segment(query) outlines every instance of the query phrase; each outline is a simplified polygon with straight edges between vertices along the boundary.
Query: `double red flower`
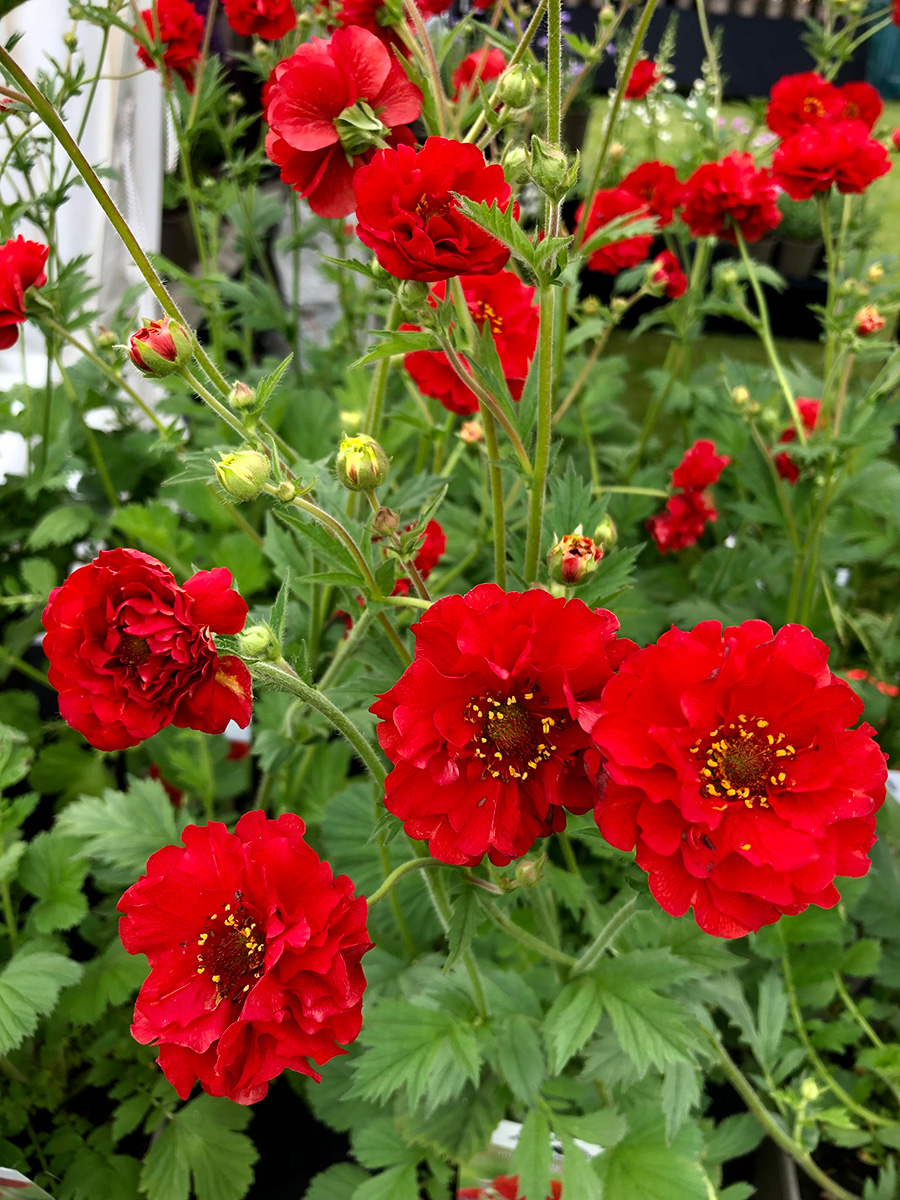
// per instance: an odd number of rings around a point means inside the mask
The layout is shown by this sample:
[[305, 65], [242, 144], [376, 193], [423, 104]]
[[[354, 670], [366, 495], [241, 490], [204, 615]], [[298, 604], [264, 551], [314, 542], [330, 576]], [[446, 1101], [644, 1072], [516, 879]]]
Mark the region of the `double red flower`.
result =
[[397, 278], [433, 282], [459, 275], [493, 275], [504, 267], [509, 258], [509, 249], [460, 213], [453, 192], [478, 202], [497, 203], [504, 211], [510, 203], [511, 189], [499, 164], [487, 165], [482, 152], [470, 144], [439, 137], [429, 137], [419, 152], [408, 146], [379, 150], [369, 164], [358, 169], [354, 181], [358, 237], [375, 253], [380, 265]]
[[877, 90], [863, 81], [856, 81], [837, 87], [814, 71], [782, 77], [772, 88], [766, 114], [766, 121], [770, 130], [783, 138], [788, 138], [810, 126], [832, 127], [836, 120], [860, 120], [870, 131], [883, 111], [883, 104]]
[[589, 609], [581, 601], [558, 599], [541, 590], [508, 594], [494, 584], [483, 584], [463, 596], [451, 595], [434, 603], [415, 627], [416, 656], [396, 685], [378, 699], [370, 710], [380, 719], [378, 734], [381, 746], [394, 765], [386, 781], [385, 805], [402, 820], [409, 836], [428, 840], [431, 854], [444, 862], [474, 865], [487, 853], [493, 863], [503, 864], [527, 852], [537, 838], [565, 827], [565, 811], [588, 812], [596, 801], [595, 764], [586, 769], [585, 753], [591, 754], [590, 741], [579, 723], [585, 705], [597, 704], [604, 684], [635, 644], [615, 636], [619, 624], [610, 612]]
[[[167, 72], [174, 72], [182, 79], [189, 93], [193, 93], [195, 72], [201, 56], [204, 22], [190, 0], [156, 0], [155, 6], [141, 10], [141, 17], [151, 41], [163, 46], [163, 63]], [[148, 52], [139, 44], [136, 51], [142, 64], [149, 69], [154, 69], [156, 65]], [[158, 30], [154, 16], [154, 7], [159, 25]]]
[[835, 876], [862, 876], [869, 868], [867, 853], [875, 839], [875, 814], [885, 796], [886, 765], [868, 724], [852, 729], [864, 707], [848, 684], [828, 671], [828, 648], [801, 625], [787, 625], [775, 635], [765, 622], [752, 620], [723, 631], [718, 621], [703, 622], [690, 633], [673, 628], [655, 644], [631, 656], [606, 686], [592, 736], [603, 754], [608, 778], [595, 814], [602, 836], [623, 851], [637, 846], [637, 864], [648, 873], [651, 892], [666, 911], [680, 917], [692, 906], [697, 923], [710, 934], [734, 938], [815, 904], [828, 908], [838, 903]]
[[708, 490], [731, 460], [727, 457], [716, 455], [714, 444], [706, 439], [694, 443], [685, 453], [680, 464], [672, 473], [672, 485], [680, 490], [668, 500], [664, 511], [648, 519], [647, 527], [661, 552], [677, 551], [694, 544], [700, 537], [707, 523], [716, 520], [718, 515]]
[[312, 1064], [324, 1065], [359, 1035], [365, 978], [359, 961], [371, 947], [366, 930], [367, 905], [346, 876], [335, 876], [304, 840], [305, 823], [289, 813], [273, 821], [257, 810], [241, 817], [232, 835], [220, 822], [184, 828], [182, 846], [167, 846], [149, 858], [147, 872], [119, 900], [121, 940], [128, 953], [147, 955], [151, 971], [137, 998], [132, 1034], [139, 1043], [159, 1045], [158, 1065], [183, 1100], [198, 1080], [207, 1093], [248, 1105], [265, 1097], [269, 1082], [287, 1068], [320, 1080]]
[[343, 217], [354, 211], [354, 174], [386, 141], [413, 141], [407, 127], [421, 112], [421, 94], [381, 40], [363, 28], [337, 29], [330, 41], [314, 38], [276, 66], [265, 91], [265, 117], [270, 127], [266, 140], [266, 154], [280, 169], [282, 180], [307, 199], [313, 212], [322, 217]]
[[[539, 310], [534, 301], [535, 289], [524, 285], [512, 271], [505, 270], [489, 276], [462, 276], [461, 282], [466, 302], [475, 324], [480, 329], [489, 324], [505, 378], [514, 399], [520, 399], [536, 347], [539, 324]], [[422, 393], [439, 401], [448, 411], [463, 415], [478, 412], [478, 398], [459, 378], [442, 351], [417, 351], [404, 356], [404, 365]], [[438, 282], [428, 300], [433, 305], [444, 298], [446, 285]], [[403, 329], [418, 329], [416, 325], [404, 325]]]
[[640, 99], [645, 97], [655, 85], [662, 81], [663, 77], [655, 62], [650, 59], [643, 58], [636, 61], [629, 77], [624, 94], [624, 99]]
[[224, 0], [224, 12], [230, 27], [241, 36], [256, 36], [268, 40], [276, 40], [296, 29], [297, 16], [293, 0]]
[[249, 672], [239, 657], [218, 655], [211, 633], [236, 634], [242, 630], [248, 610], [245, 601], [231, 589], [232, 574], [224, 568], [197, 572], [180, 588], [168, 568], [150, 556], [132, 549], [103, 550], [92, 563], [76, 569], [61, 586], [51, 592], [42, 618], [46, 634], [42, 647], [50, 663], [49, 682], [59, 692], [60, 716], [98, 749], [109, 751], [132, 747], [170, 724], [221, 734], [232, 719], [244, 728], [250, 722], [252, 689]]
[[468, 54], [453, 72], [451, 80], [454, 90], [454, 98], [458, 99], [462, 90], [469, 89], [470, 94], [475, 93], [475, 81], [479, 79], [484, 83], [499, 77], [506, 68], [507, 60], [502, 51], [495, 47], [486, 47]]
[[718, 236], [735, 244], [738, 229], [746, 242], [754, 242], [776, 227], [782, 218], [776, 202], [777, 194], [769, 172], [763, 168], [757, 168], [750, 154], [734, 151], [719, 161], [702, 164], [685, 183], [682, 194], [682, 219], [695, 237]]
[[25, 321], [25, 293], [32, 287], [42, 287], [48, 280], [44, 269], [49, 253], [49, 247], [36, 242], [26, 240], [20, 235], [0, 246], [0, 350], [9, 348], [17, 342], [19, 334], [18, 326]]
[[[586, 242], [595, 233], [617, 218], [633, 214], [635, 219], [649, 214], [644, 200], [621, 186], [616, 188], [599, 190], [593, 198], [584, 227]], [[612, 275], [639, 264], [647, 258], [653, 242], [653, 234], [643, 234], [632, 236], [626, 235], [594, 249], [588, 257], [588, 265], [590, 269]], [[576, 221], [580, 224], [585, 209], [583, 203], [576, 211]]]

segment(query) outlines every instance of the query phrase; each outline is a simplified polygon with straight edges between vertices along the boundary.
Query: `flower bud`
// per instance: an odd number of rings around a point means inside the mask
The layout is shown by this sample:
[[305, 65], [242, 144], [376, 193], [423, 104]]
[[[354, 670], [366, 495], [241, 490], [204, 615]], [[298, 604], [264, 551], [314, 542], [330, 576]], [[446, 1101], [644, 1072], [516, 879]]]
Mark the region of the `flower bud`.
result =
[[70, 52], [74, 52], [78, 45], [78, 39], [76, 34], [72, 32], [68, 32], [63, 35], [62, 40], [64, 45]]
[[339, 446], [336, 462], [336, 472], [339, 482], [350, 491], [369, 491], [383, 484], [388, 478], [390, 471], [390, 462], [381, 446], [367, 434], [350, 437], [344, 437]]
[[389, 536], [393, 534], [398, 530], [400, 522], [399, 515], [388, 507], [380, 507], [373, 520], [373, 528], [375, 533], [379, 536]]
[[243, 382], [237, 380], [231, 389], [227, 398], [228, 405], [235, 411], [240, 411], [252, 408], [256, 400], [256, 391]]
[[404, 280], [399, 285], [397, 291], [397, 299], [400, 306], [407, 313], [417, 314], [427, 303], [427, 299], [430, 293], [430, 288], [428, 284], [417, 280]]
[[739, 408], [745, 406], [750, 399], [750, 391], [744, 386], [740, 385], [733, 388], [731, 392], [732, 399]]
[[620, 315], [624, 312], [628, 305], [628, 302], [626, 298], [621, 296], [614, 296], [610, 302], [610, 310], [612, 314]]
[[514, 109], [524, 109], [530, 105], [535, 95], [535, 82], [530, 69], [520, 64], [505, 71], [498, 81], [496, 87], [496, 94], [500, 101]]
[[505, 176], [510, 185], [515, 185], [527, 177], [529, 168], [529, 158], [526, 150], [521, 146], [513, 146], [506, 150], [502, 156], [501, 163]]
[[879, 332], [884, 326], [885, 320], [875, 306], [870, 305], [864, 307], [857, 312], [854, 319], [855, 330], [858, 336], [866, 337]]
[[578, 586], [586, 581], [594, 573], [603, 554], [603, 549], [590, 538], [583, 535], [580, 526], [575, 533], [566, 535], [557, 541], [548, 553], [548, 564], [550, 576], [553, 581], [569, 587]]
[[531, 144], [531, 164], [530, 175], [537, 187], [553, 200], [560, 200], [573, 184], [577, 173], [577, 157], [574, 166], [570, 166], [567, 156], [560, 148], [545, 141], [533, 134]]
[[600, 9], [599, 18], [600, 24], [605, 27], [608, 27], [614, 23], [616, 19], [616, 10], [610, 5], [606, 4]]
[[269, 659], [273, 661], [281, 657], [281, 649], [272, 629], [268, 625], [260, 624], [245, 629], [238, 637], [238, 652], [241, 657], [247, 659]]
[[160, 378], [170, 375], [189, 363], [193, 355], [193, 337], [186, 329], [172, 318], [166, 317], [160, 320], [145, 322], [143, 327], [131, 335], [129, 349], [131, 361], [145, 376]]
[[611, 161], [618, 161], [624, 156], [626, 148], [623, 143], [617, 140], [613, 140], [609, 145], [607, 153]]
[[593, 540], [603, 553], [611, 549], [617, 544], [618, 538], [618, 533], [617, 528], [612, 518], [608, 514], [598, 524], [595, 529], [593, 535]]
[[96, 336], [96, 342], [99, 348], [104, 349], [108, 349], [116, 344], [116, 335], [109, 329], [105, 326], [100, 324]]
[[802, 1099], [808, 1103], [813, 1102], [817, 1099], [820, 1093], [819, 1087], [815, 1079], [807, 1078], [801, 1083], [800, 1092]]
[[270, 474], [270, 463], [266, 455], [256, 451], [246, 449], [224, 455], [219, 462], [214, 464], [218, 481], [224, 490], [235, 499], [241, 502], [254, 500], [258, 497]]
[[518, 863], [515, 874], [517, 883], [522, 887], [528, 888], [536, 886], [541, 882], [546, 856], [542, 854], [535, 860], [523, 860]]
[[484, 440], [484, 430], [482, 424], [476, 419], [472, 419], [464, 422], [461, 427], [459, 435], [462, 441], [468, 444], [474, 444]]
[[598, 314], [601, 309], [601, 305], [596, 296], [587, 296], [582, 302], [582, 310], [584, 314], [590, 316]]
[[278, 484], [275, 494], [277, 500], [282, 503], [291, 503], [298, 493], [298, 489], [293, 482], [285, 480]]
[[874, 284], [880, 282], [884, 276], [884, 267], [879, 263], [874, 263], [867, 269], [867, 278], [869, 282]]

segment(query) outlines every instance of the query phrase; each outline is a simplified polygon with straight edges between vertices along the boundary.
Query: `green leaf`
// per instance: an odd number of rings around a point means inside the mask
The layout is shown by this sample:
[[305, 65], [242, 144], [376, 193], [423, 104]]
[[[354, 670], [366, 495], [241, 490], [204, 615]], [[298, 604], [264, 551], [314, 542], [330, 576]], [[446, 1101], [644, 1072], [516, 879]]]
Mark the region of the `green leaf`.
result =
[[740, 1157], [753, 1151], [764, 1137], [764, 1130], [755, 1117], [748, 1113], [744, 1113], [722, 1119], [713, 1131], [707, 1135], [704, 1160], [713, 1165], [718, 1165], [733, 1158]]
[[70, 959], [56, 952], [24, 950], [17, 951], [0, 975], [0, 1054], [6, 1054], [34, 1032], [39, 1017], [48, 1014], [55, 1008], [60, 991], [78, 980], [81, 974], [81, 967]]
[[352, 1138], [352, 1153], [361, 1165], [371, 1170], [380, 1169], [419, 1161], [420, 1156], [417, 1151], [409, 1147], [397, 1131], [393, 1121], [388, 1117], [379, 1117], [363, 1126], [358, 1132], [354, 1132]]
[[669, 1062], [664, 1071], [662, 1091], [662, 1108], [666, 1123], [666, 1141], [669, 1145], [693, 1108], [699, 1105], [702, 1093], [699, 1073], [693, 1065], [687, 1062]]
[[842, 974], [853, 976], [870, 976], [877, 973], [881, 952], [880, 944], [874, 938], [864, 938], [849, 946], [844, 952], [841, 970]]
[[546, 1076], [546, 1066], [541, 1042], [533, 1022], [518, 1012], [502, 1020], [495, 1029], [496, 1057], [497, 1070], [518, 1100], [530, 1105], [534, 1102]]
[[448, 956], [443, 969], [445, 973], [451, 969], [470, 946], [481, 918], [481, 910], [471, 887], [465, 887], [454, 902], [447, 935], [449, 950]]
[[613, 1106], [591, 1113], [558, 1115], [554, 1115], [554, 1128], [559, 1132], [564, 1132], [576, 1139], [606, 1148], [615, 1145], [627, 1135], [628, 1127], [625, 1119]]
[[495, 199], [489, 205], [486, 201], [476, 202], [470, 198], [454, 192], [460, 212], [489, 233], [509, 249], [513, 255], [528, 266], [534, 268], [536, 260], [534, 248], [529, 238], [515, 218], [512, 203], [503, 211]]
[[603, 1200], [603, 1189], [599, 1178], [584, 1151], [568, 1136], [561, 1134], [564, 1154], [563, 1163], [562, 1196], [575, 1196], [580, 1200]]
[[183, 822], [178, 818], [161, 784], [155, 780], [131, 778], [128, 793], [106, 789], [101, 797], [84, 797], [66, 807], [58, 817], [56, 828], [60, 833], [84, 840], [83, 853], [133, 879], [144, 871], [148, 857], [164, 846], [179, 842]]
[[19, 872], [19, 883], [39, 901], [29, 912], [29, 919], [40, 934], [59, 929], [68, 929], [80, 922], [87, 912], [87, 899], [81, 889], [89, 869], [88, 861], [79, 855], [80, 844], [77, 840], [64, 838], [51, 832], [40, 832], [31, 842]]
[[37, 524], [29, 536], [27, 544], [32, 549], [43, 549], [50, 546], [62, 546], [79, 539], [89, 530], [93, 517], [92, 509], [84, 505], [73, 505], [53, 509], [46, 513]]
[[28, 847], [27, 843], [19, 841], [11, 844], [0, 855], [0, 882], [7, 883], [13, 880], [17, 874], [20, 862]]
[[642, 1075], [652, 1064], [662, 1071], [667, 1064], [688, 1059], [692, 1036], [693, 1025], [685, 1009], [676, 1001], [644, 988], [628, 987], [617, 995], [609, 991], [602, 991], [602, 1001], [608, 1012], [620, 1044]]
[[253, 1167], [259, 1156], [250, 1138], [243, 1133], [252, 1116], [250, 1108], [234, 1104], [227, 1100], [201, 1095], [184, 1106], [166, 1123], [158, 1140], [154, 1142], [145, 1158], [139, 1184], [150, 1200], [188, 1200], [192, 1185], [198, 1200], [242, 1200], [253, 1180]]
[[546, 1015], [544, 1026], [544, 1038], [548, 1050], [550, 1070], [553, 1075], [559, 1074], [572, 1056], [579, 1051], [594, 1031], [603, 1012], [603, 998], [593, 978], [583, 978], [565, 986]]
[[545, 1116], [540, 1110], [531, 1110], [525, 1120], [513, 1156], [513, 1172], [519, 1176], [519, 1191], [521, 1200], [545, 1200], [550, 1191], [551, 1146], [549, 1125]]
[[33, 757], [26, 735], [18, 730], [6, 725], [0, 725], [0, 793], [20, 781], [28, 773]]
[[379, 360], [422, 350], [434, 350], [441, 346], [435, 333], [425, 330], [419, 331], [406, 331], [386, 332], [385, 338], [379, 345], [351, 365], [355, 367], [360, 367]]
[[256, 387], [256, 401], [253, 407], [254, 413], [262, 410], [290, 366], [293, 359], [293, 352], [284, 359], [274, 371], [260, 380]]
[[644, 1111], [635, 1112], [630, 1119], [631, 1131], [627, 1137], [595, 1160], [597, 1169], [603, 1184], [603, 1200], [708, 1200], [708, 1192], [703, 1172], [694, 1158], [697, 1149], [692, 1138], [683, 1138], [681, 1133], [672, 1146], [666, 1145], [661, 1114]]
[[288, 600], [290, 595], [290, 570], [288, 569], [284, 575], [275, 601], [270, 611], [269, 624], [277, 639], [279, 645], [283, 644]]
[[760, 1063], [766, 1071], [773, 1071], [777, 1063], [779, 1049], [787, 1018], [788, 1002], [781, 976], [771, 971], [760, 983], [758, 998], [758, 1041], [756, 1049]]
[[343, 1163], [332, 1166], [312, 1178], [302, 1200], [352, 1200], [355, 1190], [368, 1179], [368, 1173], [350, 1163]]
[[67, 994], [66, 1003], [67, 1017], [76, 1024], [92, 1025], [108, 1007], [125, 1004], [137, 992], [149, 971], [144, 956], [134, 956], [127, 953], [116, 936], [101, 954], [97, 955], [86, 964], [82, 978]]
[[508, 1094], [490, 1078], [475, 1091], [469, 1084], [454, 1102], [442, 1106], [427, 1115], [420, 1107], [398, 1119], [401, 1129], [407, 1140], [428, 1150], [451, 1162], [466, 1162], [488, 1145], [491, 1135], [504, 1114]]
[[416, 1166], [411, 1164], [392, 1168], [373, 1176], [358, 1186], [353, 1194], [352, 1200], [419, 1200], [420, 1196]]

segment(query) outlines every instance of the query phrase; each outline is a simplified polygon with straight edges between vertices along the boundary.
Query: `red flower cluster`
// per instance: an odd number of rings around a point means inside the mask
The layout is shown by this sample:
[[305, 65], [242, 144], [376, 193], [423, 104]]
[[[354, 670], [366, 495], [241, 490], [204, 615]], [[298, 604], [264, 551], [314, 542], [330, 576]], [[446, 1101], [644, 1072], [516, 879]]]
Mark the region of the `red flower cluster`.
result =
[[778, 225], [782, 217], [776, 203], [777, 192], [766, 169], [756, 167], [751, 154], [732, 152], [720, 161], [702, 164], [685, 183], [682, 195], [682, 218], [694, 237], [717, 236], [736, 244], [736, 230], [740, 231], [745, 241], [754, 242]]
[[862, 876], [869, 867], [867, 853], [875, 839], [875, 814], [885, 796], [886, 764], [867, 724], [852, 730], [864, 707], [848, 684], [828, 671], [828, 648], [802, 626], [787, 625], [775, 635], [765, 621], [751, 620], [723, 632], [718, 621], [703, 622], [690, 633], [673, 628], [655, 644], [631, 656], [607, 685], [592, 736], [604, 755], [608, 780], [595, 814], [602, 836], [623, 851], [637, 846], [637, 864], [648, 873], [651, 891], [665, 911], [680, 917], [692, 906], [700, 928], [719, 937], [738, 937], [815, 904], [828, 908], [838, 902], [835, 876]]
[[687, 289], [688, 281], [677, 259], [669, 250], [660, 253], [653, 261], [650, 267], [649, 274], [650, 283], [658, 288], [662, 288], [665, 295], [671, 299], [675, 299], [683, 295]]
[[[485, 1188], [462, 1188], [457, 1191], [457, 1200], [520, 1200], [518, 1189], [518, 1176], [498, 1176]], [[551, 1180], [551, 1194], [545, 1200], [561, 1200], [562, 1194], [562, 1183], [558, 1180]]]
[[462, 90], [469, 90], [471, 94], [475, 92], [475, 82], [477, 78], [486, 83], [500, 76], [506, 68], [507, 60], [502, 51], [495, 47], [489, 48], [485, 47], [466, 56], [452, 74], [452, 83], [454, 90], [454, 98], [459, 99]]
[[681, 490], [668, 500], [664, 511], [648, 519], [647, 527], [661, 552], [677, 551], [694, 544], [700, 537], [707, 523], [716, 520], [718, 515], [707, 489], [717, 481], [722, 471], [731, 462], [729, 457], [716, 455], [714, 443], [701, 439], [686, 451], [679, 466], [672, 472], [672, 485]]
[[[442, 557], [446, 548], [446, 536], [440, 524], [434, 519], [428, 521], [422, 536], [423, 540], [414, 559], [414, 566], [423, 580], [427, 579]], [[391, 595], [408, 595], [411, 585], [411, 580], [405, 576], [397, 579]], [[411, 526], [407, 526], [408, 532]]]
[[[167, 72], [174, 72], [182, 79], [189, 93], [193, 93], [195, 71], [200, 58], [204, 26], [203, 20], [189, 0], [156, 0], [155, 6], [141, 10], [141, 17], [150, 40], [161, 45], [164, 49], [163, 61]], [[138, 58], [147, 69], [154, 69], [156, 65], [143, 46], [137, 45]], [[159, 30], [154, 19], [154, 7], [158, 18]]]
[[877, 680], [862, 668], [852, 668], [844, 671], [845, 678], [856, 682], [864, 682], [870, 684], [883, 695], [890, 698], [897, 698], [900, 694], [900, 689], [897, 685]]
[[198, 1080], [206, 1093], [249, 1105], [265, 1097], [270, 1081], [287, 1068], [319, 1080], [312, 1063], [325, 1064], [359, 1035], [365, 978], [359, 961], [371, 947], [366, 930], [367, 907], [364, 897], [354, 897], [352, 881], [333, 872], [304, 841], [304, 821], [291, 813], [274, 820], [257, 811], [243, 815], [232, 835], [218, 822], [184, 828], [182, 846], [167, 846], [149, 858], [147, 872], [119, 900], [121, 940], [128, 953], [147, 955], [151, 971], [137, 998], [132, 1034], [139, 1043], [159, 1045], [159, 1067], [183, 1100]]
[[[474, 322], [480, 330], [488, 321], [508, 387], [514, 399], [520, 399], [537, 342], [539, 322], [539, 310], [534, 301], [535, 289], [523, 284], [513, 272], [505, 270], [492, 275], [462, 276], [461, 281], [464, 295]], [[459, 378], [442, 351], [417, 351], [404, 356], [404, 365], [422, 393], [439, 401], [448, 411], [463, 415], [478, 412], [478, 398]], [[433, 307], [444, 298], [446, 285], [438, 282], [428, 299]], [[414, 325], [403, 325], [402, 329], [419, 329]]]
[[297, 18], [293, 0], [224, 0], [224, 12], [229, 25], [239, 35], [248, 37], [254, 35], [266, 40], [277, 40], [296, 29]]
[[[808, 432], [812, 432], [818, 425], [821, 406], [821, 400], [805, 397], [797, 397], [797, 405], [803, 426]], [[794, 486], [799, 478], [799, 470], [788, 452], [780, 452], [775, 456], [774, 461], [779, 476]], [[791, 426], [783, 431], [779, 438], [779, 444], [787, 444], [793, 442], [797, 436], [795, 428]]]
[[44, 269], [49, 253], [49, 247], [33, 241], [27, 241], [20, 235], [0, 246], [0, 350], [9, 348], [17, 342], [19, 334], [17, 326], [25, 321], [25, 293], [32, 287], [42, 287], [48, 280]]
[[[584, 227], [586, 241], [616, 218], [632, 214], [637, 218], [649, 215], [644, 201], [622, 187], [610, 189], [602, 189], [595, 194]], [[652, 234], [642, 234], [634, 236], [625, 236], [620, 239], [594, 249], [588, 257], [588, 267], [592, 270], [614, 275], [645, 260], [652, 246], [653, 238]], [[584, 211], [584, 203], [576, 211], [576, 220], [580, 225]]]
[[408, 836], [428, 840], [431, 855], [447, 863], [476, 865], [487, 852], [492, 862], [502, 865], [525, 853], [537, 838], [565, 827], [565, 809], [583, 814], [596, 802], [596, 786], [584, 760], [591, 743], [578, 721], [587, 705], [597, 704], [604, 685], [635, 644], [615, 636], [619, 624], [610, 612], [589, 610], [581, 601], [558, 599], [541, 590], [508, 594], [494, 584], [483, 584], [463, 596], [453, 595], [437, 601], [413, 628], [416, 635], [415, 659], [397, 683], [370, 708], [380, 720], [378, 735], [381, 746], [394, 765], [386, 781], [385, 805], [403, 821]]
[[672, 166], [655, 160], [651, 160], [640, 164], [625, 176], [618, 186], [644, 202], [648, 213], [657, 218], [661, 227], [669, 225], [673, 220], [675, 211], [681, 205], [682, 187]]
[[492, 275], [501, 270], [509, 259], [509, 249], [461, 214], [453, 194], [458, 193], [478, 202], [497, 202], [504, 211], [510, 203], [511, 189], [499, 164], [487, 165], [483, 153], [471, 144], [430, 136], [418, 152], [407, 146], [380, 150], [369, 164], [359, 169], [354, 179], [358, 236], [375, 254], [381, 266], [397, 278], [433, 282], [459, 275]]
[[264, 116], [270, 127], [266, 140], [266, 154], [280, 169], [282, 180], [307, 199], [313, 212], [322, 217], [343, 217], [354, 211], [354, 175], [387, 140], [413, 142], [408, 126], [421, 112], [421, 94], [386, 47], [375, 35], [359, 27], [336, 30], [330, 41], [314, 38], [276, 66], [264, 92]]
[[883, 111], [883, 105], [877, 90], [863, 81], [856, 81], [837, 87], [815, 72], [784, 76], [773, 86], [766, 114], [766, 122], [772, 132], [783, 138], [789, 138], [808, 126], [820, 125], [824, 128], [832, 128], [837, 120], [860, 120], [870, 131]]
[[636, 61], [629, 77], [624, 94], [624, 99], [640, 99], [645, 97], [655, 85], [662, 81], [663, 77], [656, 64], [653, 60], [643, 58]]
[[232, 574], [224, 568], [197, 572], [180, 588], [168, 568], [156, 559], [133, 549], [103, 550], [93, 562], [74, 571], [62, 585], [51, 592], [42, 618], [46, 634], [43, 647], [50, 664], [49, 681], [59, 692], [60, 715], [98, 749], [109, 751], [132, 747], [170, 724], [220, 734], [232, 719], [244, 728], [249, 723], [252, 703], [251, 679], [244, 663], [235, 656], [218, 656], [211, 633], [236, 634], [242, 630], [248, 609], [244, 600], [231, 589]]

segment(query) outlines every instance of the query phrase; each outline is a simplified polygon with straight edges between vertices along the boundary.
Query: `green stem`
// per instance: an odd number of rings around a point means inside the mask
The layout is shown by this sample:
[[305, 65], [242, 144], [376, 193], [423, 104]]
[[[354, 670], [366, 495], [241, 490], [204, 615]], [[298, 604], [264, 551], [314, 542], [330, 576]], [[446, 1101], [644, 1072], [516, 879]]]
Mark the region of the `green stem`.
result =
[[506, 589], [506, 535], [502, 471], [499, 461], [499, 446], [494, 418], [486, 406], [482, 405], [480, 410], [484, 429], [489, 483], [491, 495], [493, 522], [493, 535], [495, 574], [495, 581], [501, 588]]
[[532, 484], [529, 502], [528, 524], [523, 574], [527, 585], [537, 580], [542, 537], [545, 494], [551, 442], [553, 409], [553, 328], [556, 288], [544, 284], [540, 290], [540, 335], [537, 416], [537, 436]]
[[244, 440], [247, 436], [247, 431], [242, 422], [203, 385], [189, 369], [186, 365], [178, 373], [190, 386], [201, 399], [234, 431]]
[[697, 0], [696, 6], [703, 44], [713, 83], [713, 103], [717, 112], [721, 112], [722, 100], [722, 80], [717, 53], [710, 34], [706, 13], [705, 0]]
[[790, 503], [783, 481], [779, 475], [772, 454], [766, 445], [758, 429], [754, 423], [750, 422], [751, 435], [769, 471], [784, 514], [789, 535], [795, 551], [799, 550], [799, 537]]
[[369, 910], [387, 896], [404, 876], [414, 870], [440, 866], [445, 865], [436, 859], [416, 857], [401, 864], [388, 875], [383, 882], [367, 899]]
[[526, 931], [509, 917], [492, 901], [483, 896], [479, 890], [477, 897], [479, 904], [498, 927], [528, 949], [556, 963], [573, 968], [578, 960]]
[[119, 508], [119, 501], [93, 429], [88, 424], [80, 399], [62, 362], [58, 347], [53, 337], [47, 339], [47, 348], [57, 366], [64, 389], [81, 423], [88, 449], [107, 499], [112, 509]]
[[447, 137], [447, 124], [446, 101], [440, 74], [433, 47], [417, 4], [412, 0], [405, 0], [404, 6], [406, 13], [414, 28], [426, 62], [431, 81], [439, 134]]
[[[387, 383], [391, 362], [391, 357], [379, 360], [374, 370], [369, 390], [363, 426], [363, 432], [378, 440], [382, 420]], [[400, 321], [401, 311], [396, 299], [392, 301], [387, 320], [387, 330], [394, 331]]]
[[[9, 887], [8, 881], [5, 877], [0, 880], [0, 898], [12, 952], [16, 951], [18, 947], [18, 932], [16, 919]], [[5, 849], [2, 836], [0, 836], [0, 856]]]
[[[525, 55], [543, 19], [549, 0], [539, 0], [539, 3], [526, 28], [521, 34], [516, 47], [507, 64], [507, 71], [518, 64]], [[466, 142], [473, 142], [477, 139], [487, 122], [485, 114], [481, 111], [463, 139]], [[509, 14], [515, 25], [515, 15], [510, 7]], [[491, 107], [493, 107], [494, 94], [492, 92]]]
[[621, 931], [630, 921], [637, 911], [638, 897], [635, 895], [622, 906], [609, 920], [592, 943], [580, 956], [572, 969], [572, 976], [575, 977], [588, 972], [596, 965]]
[[[427, 875], [423, 878], [434, 908], [445, 934], [449, 934], [452, 910], [444, 879], [439, 875]], [[482, 979], [471, 950], [467, 949], [461, 954], [461, 960], [469, 978], [476, 1010], [483, 1021], [489, 1017]], [[427, 852], [420, 844], [410, 840], [417, 857], [424, 861], [427, 857]]]
[[217, 0], [211, 0], [206, 15], [200, 59], [194, 82], [194, 93], [184, 133], [189, 133], [197, 116], [205, 67], [207, 60], [212, 31], [216, 13]]
[[307, 684], [296, 675], [285, 661], [279, 663], [253, 662], [248, 664], [251, 676], [257, 680], [295, 695], [326, 718], [335, 729], [343, 735], [372, 775], [373, 779], [380, 787], [384, 786], [386, 772], [374, 748], [354, 723], [316, 688]]
[[0, 645], [0, 658], [8, 662], [15, 670], [45, 687], [50, 687], [47, 674], [40, 671], [9, 651], [4, 647]]
[[[429, 606], [432, 601], [428, 589], [413, 559], [406, 560], [401, 559], [401, 567], [412, 583], [421, 600]], [[370, 490], [364, 493], [375, 515], [381, 510], [374, 490]], [[396, 532], [391, 538], [395, 548], [399, 550], [400, 540]]]

